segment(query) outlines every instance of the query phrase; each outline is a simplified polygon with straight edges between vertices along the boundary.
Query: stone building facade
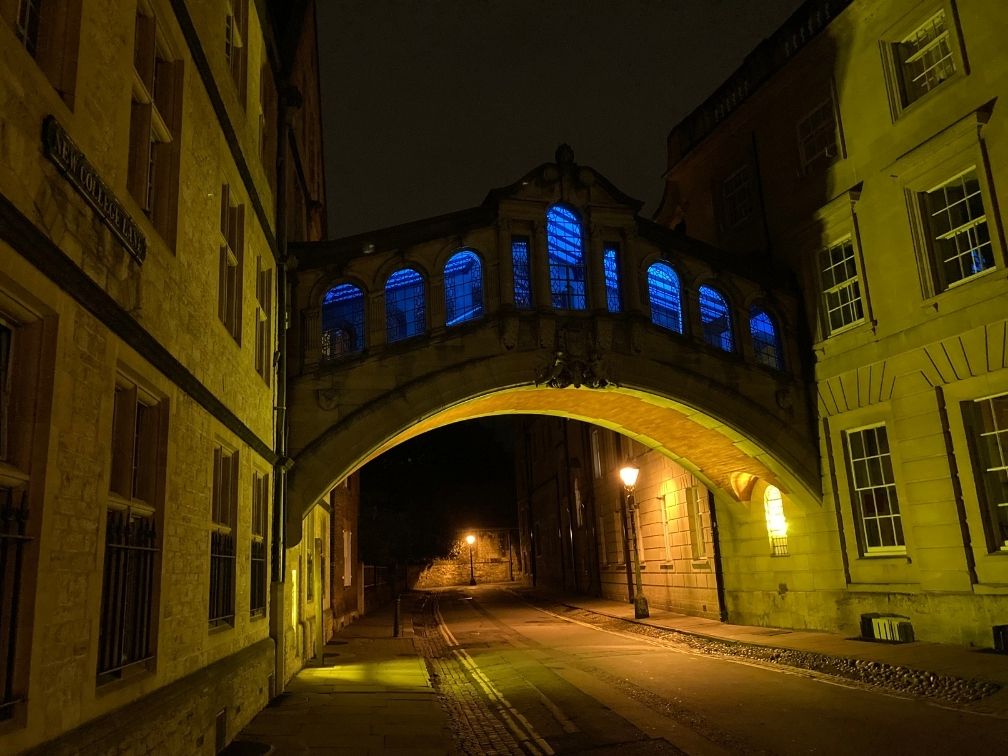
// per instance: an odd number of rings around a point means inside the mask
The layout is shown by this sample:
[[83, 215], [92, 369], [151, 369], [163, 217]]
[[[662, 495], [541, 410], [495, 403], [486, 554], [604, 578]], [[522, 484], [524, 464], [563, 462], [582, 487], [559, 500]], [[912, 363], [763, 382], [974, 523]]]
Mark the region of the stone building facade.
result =
[[[745, 259], [784, 262], [801, 281], [816, 390], [824, 517], [816, 534], [791, 527], [790, 538], [814, 538], [836, 555], [839, 583], [816, 584], [821, 600], [835, 605], [833, 626], [854, 631], [862, 612], [891, 612], [909, 618], [919, 638], [990, 647], [993, 626], [1008, 624], [1008, 279], [1002, 201], [1008, 191], [1008, 124], [999, 101], [1008, 86], [1008, 64], [1000, 31], [1008, 26], [1008, 8], [982, 0], [906, 0], [835, 2], [809, 0], [697, 109], [670, 132], [666, 191], [656, 219]], [[756, 588], [755, 579], [737, 600], [753, 609], [789, 599]], [[783, 490], [783, 514], [794, 511], [789, 490]], [[745, 504], [726, 507], [730, 517]]]
[[[71, 752], [131, 748], [138, 752], [214, 753], [248, 721], [305, 657], [275, 652], [295, 630], [300, 594], [288, 597], [299, 554], [284, 547], [282, 526], [283, 414], [284, 256], [288, 239], [321, 238], [324, 229], [314, 4], [134, 0], [97, 4], [80, 0], [0, 2], [0, 555], [0, 751]], [[313, 515], [311, 543], [331, 565], [330, 512]], [[341, 581], [339, 595], [318, 591], [346, 616]]]

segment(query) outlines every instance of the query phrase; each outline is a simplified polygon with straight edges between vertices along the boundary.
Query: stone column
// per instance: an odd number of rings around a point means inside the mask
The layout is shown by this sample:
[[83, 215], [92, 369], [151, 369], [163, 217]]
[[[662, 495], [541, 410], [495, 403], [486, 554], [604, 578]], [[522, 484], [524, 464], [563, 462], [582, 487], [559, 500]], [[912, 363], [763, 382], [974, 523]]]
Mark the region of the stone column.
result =
[[547, 237], [545, 220], [538, 220], [534, 223], [532, 245], [530, 252], [533, 303], [536, 309], [552, 310]]
[[603, 232], [596, 223], [589, 224], [585, 247], [587, 284], [586, 288], [587, 296], [587, 306], [589, 311], [595, 311], [606, 312], [608, 308], [603, 259], [604, 244], [602, 236]]
[[511, 247], [511, 222], [507, 219], [502, 219], [498, 222], [497, 235], [497, 245], [496, 264], [498, 272], [498, 290], [500, 304], [514, 308], [514, 280], [513, 261]]

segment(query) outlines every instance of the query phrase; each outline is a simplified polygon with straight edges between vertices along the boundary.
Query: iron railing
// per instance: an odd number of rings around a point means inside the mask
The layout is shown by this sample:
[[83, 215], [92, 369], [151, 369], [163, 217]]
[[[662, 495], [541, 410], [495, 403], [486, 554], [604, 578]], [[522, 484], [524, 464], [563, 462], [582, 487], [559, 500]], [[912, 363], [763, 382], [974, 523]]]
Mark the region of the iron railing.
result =
[[152, 516], [138, 514], [127, 509], [110, 508], [107, 513], [106, 542], [97, 676], [100, 682], [118, 678], [125, 667], [153, 658], [151, 624], [156, 547], [156, 527]]
[[0, 685], [0, 721], [10, 719], [13, 715], [17, 704], [24, 700], [23, 694], [19, 691], [17, 643], [22, 571], [25, 547], [32, 539], [26, 534], [28, 519], [28, 499], [23, 488], [5, 488], [0, 488]]
[[235, 611], [235, 538], [230, 532], [211, 531], [210, 589], [209, 596], [209, 624], [211, 628], [223, 625], [234, 625]]

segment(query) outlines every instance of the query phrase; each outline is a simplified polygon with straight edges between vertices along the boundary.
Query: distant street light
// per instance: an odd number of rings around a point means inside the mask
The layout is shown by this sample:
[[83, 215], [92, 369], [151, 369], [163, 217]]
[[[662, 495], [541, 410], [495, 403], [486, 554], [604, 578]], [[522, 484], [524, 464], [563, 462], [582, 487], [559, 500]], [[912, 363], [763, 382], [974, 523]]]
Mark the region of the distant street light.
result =
[[640, 559], [638, 548], [639, 540], [638, 536], [639, 520], [639, 513], [634, 494], [634, 490], [639, 474], [639, 468], [632, 465], [627, 465], [622, 468], [619, 473], [625, 489], [624, 506], [624, 516], [630, 528], [633, 542], [633, 557], [636, 582], [636, 588], [633, 600], [636, 619], [649, 618], [648, 602], [643, 593]]
[[474, 572], [473, 551], [472, 547], [476, 540], [475, 536], [472, 534], [468, 534], [465, 540], [469, 547], [470, 565], [470, 586], [475, 586], [476, 582]]

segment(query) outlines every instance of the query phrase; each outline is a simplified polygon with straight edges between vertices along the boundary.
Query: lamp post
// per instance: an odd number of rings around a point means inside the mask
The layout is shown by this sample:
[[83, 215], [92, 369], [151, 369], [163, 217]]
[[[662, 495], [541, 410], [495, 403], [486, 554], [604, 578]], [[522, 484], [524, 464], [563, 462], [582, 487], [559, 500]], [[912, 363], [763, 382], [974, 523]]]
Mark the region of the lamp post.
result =
[[635, 618], [640, 619], [649, 617], [648, 603], [643, 591], [640, 561], [640, 555], [638, 549], [639, 539], [637, 535], [639, 526], [639, 514], [634, 496], [634, 490], [640, 469], [632, 465], [626, 465], [620, 471], [620, 476], [625, 488], [625, 507], [627, 520], [632, 526], [633, 553], [636, 584], [634, 599], [634, 606]]
[[475, 586], [476, 582], [474, 572], [473, 551], [472, 547], [476, 539], [473, 534], [468, 534], [465, 540], [469, 547], [470, 567], [470, 579], [469, 586]]

